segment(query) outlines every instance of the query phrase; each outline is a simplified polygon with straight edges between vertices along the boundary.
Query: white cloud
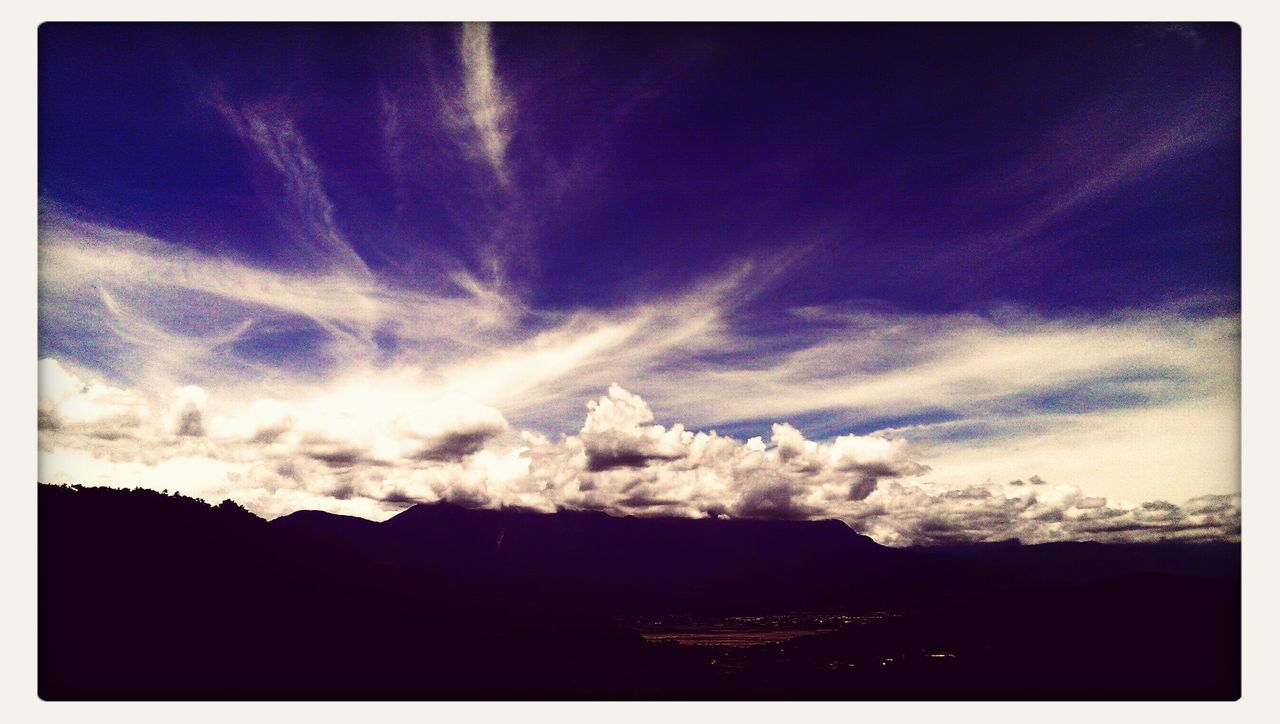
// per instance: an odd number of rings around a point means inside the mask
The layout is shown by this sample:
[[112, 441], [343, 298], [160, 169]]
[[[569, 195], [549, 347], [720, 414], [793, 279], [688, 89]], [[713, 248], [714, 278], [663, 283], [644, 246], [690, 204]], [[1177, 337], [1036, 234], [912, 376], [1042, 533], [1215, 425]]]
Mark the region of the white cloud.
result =
[[[262, 399], [244, 407], [224, 406], [205, 436], [179, 435], [194, 408], [202, 415], [215, 401], [197, 387], [174, 390], [162, 425], [141, 424], [139, 437], [100, 440], [92, 447], [71, 430], [43, 429], [40, 473], [42, 481], [175, 488], [214, 501], [229, 497], [263, 515], [276, 516], [305, 506], [380, 518], [410, 503], [448, 500], [478, 506], [516, 506], [546, 511], [564, 507], [644, 515], [784, 517], [789, 518], [840, 517], [886, 544], [938, 543], [1018, 537], [1028, 541], [1071, 539], [1229, 538], [1239, 533], [1239, 496], [1202, 496], [1181, 507], [1158, 499], [1133, 505], [1085, 495], [1074, 485], [1046, 483], [1038, 476], [1001, 484], [947, 485], [920, 479], [929, 469], [915, 460], [907, 440], [876, 435], [841, 435], [830, 442], [810, 441], [792, 424], [774, 424], [771, 445], [756, 437], [744, 443], [711, 431], [690, 431], [683, 424], [660, 425], [645, 400], [617, 385], [589, 404], [581, 430], [555, 441], [531, 431], [508, 437], [508, 424], [497, 410], [447, 399], [431, 401], [404, 387], [379, 393], [355, 380], [330, 395], [287, 403]], [[93, 385], [53, 376], [47, 398], [62, 400]], [[349, 407], [357, 397], [367, 404]]]
[[341, 273], [367, 278], [371, 277], [370, 270], [337, 225], [334, 205], [324, 188], [322, 175], [293, 119], [276, 110], [265, 108], [236, 108], [221, 101], [217, 107], [239, 135], [252, 144], [265, 160], [278, 172], [285, 183], [287, 194], [304, 222], [305, 242], [317, 252], [316, 261], [330, 265]]
[[464, 71], [463, 101], [471, 127], [478, 141], [479, 153], [490, 165], [499, 181], [504, 185], [510, 182], [506, 165], [506, 148], [512, 135], [510, 119], [513, 114], [513, 106], [498, 77], [489, 23], [470, 22], [463, 24], [460, 52]]
[[405, 340], [409, 355], [451, 355], [496, 343], [510, 332], [514, 312], [510, 301], [473, 284], [444, 293], [403, 289], [333, 271], [272, 271], [226, 258], [216, 258], [137, 234], [73, 220], [57, 213], [43, 220], [41, 231], [41, 326], [80, 348], [91, 343], [110, 355], [112, 367], [161, 378], [156, 384], [185, 384], [198, 376], [242, 381], [281, 376], [279, 371], [227, 350], [235, 344], [249, 344], [276, 325], [296, 326], [296, 320], [308, 320], [324, 333], [323, 344], [331, 357], [358, 363], [373, 360], [379, 352], [374, 335], [381, 331]]
[[249, 417], [252, 423], [252, 434], [251, 441], [266, 443], [274, 442], [293, 428], [294, 420], [292, 406], [286, 403], [270, 399], [262, 399], [254, 402], [250, 409]]
[[587, 456], [588, 468], [592, 470], [606, 470], [622, 467], [641, 467], [653, 460], [675, 460], [685, 456], [693, 436], [677, 424], [669, 430], [660, 425], [651, 424], [655, 418], [647, 404], [639, 397], [613, 383], [605, 397], [588, 403], [589, 412], [579, 436]]
[[989, 479], [1015, 479], [1036, 471], [1047, 479], [1069, 481], [1087, 487], [1091, 493], [1134, 502], [1160, 497], [1182, 499], [1201, 494], [1226, 494], [1239, 492], [1239, 405], [1234, 395], [1217, 394], [1188, 400], [1172, 400], [1162, 404], [1068, 414], [1044, 411], [1013, 415], [982, 435], [946, 439], [947, 431], [958, 426], [951, 424], [927, 425], [893, 431], [917, 441], [920, 457], [935, 469], [935, 479], [950, 484]]
[[54, 359], [45, 358], [38, 362], [38, 408], [40, 427], [56, 429], [69, 428], [87, 430], [100, 435], [125, 434], [127, 430], [138, 427], [148, 412], [145, 399], [137, 393], [97, 382], [87, 382]]
[[[749, 304], [771, 277], [747, 264], [673, 294], [606, 311], [532, 313], [515, 300], [464, 277], [447, 290], [412, 289], [336, 271], [272, 271], [67, 217], [53, 210], [42, 218], [41, 323], [54, 344], [46, 346], [39, 412], [45, 448], [79, 449], [105, 461], [157, 461], [183, 455], [250, 465], [228, 492], [302, 490], [343, 500], [429, 500], [455, 495], [490, 504], [563, 505], [678, 514], [864, 515], [886, 495], [883, 480], [927, 480], [955, 489], [1040, 475], [1127, 509], [1147, 501], [1234, 494], [1238, 489], [1238, 316], [1208, 314], [1179, 305], [1095, 316], [1047, 317], [1010, 307], [985, 314], [909, 314], [851, 308], [777, 310], [787, 334], [779, 336]], [[267, 330], [295, 328], [300, 319], [320, 330], [317, 346], [298, 357], [303, 373], [247, 354]], [[829, 433], [809, 440], [792, 421], [820, 415]], [[93, 350], [95, 372], [71, 368], [64, 350]], [[744, 443], [710, 431], [728, 424], [760, 435]], [[607, 389], [581, 426], [581, 401]], [[206, 394], [181, 398], [173, 391], [190, 385]], [[256, 492], [257, 510], [278, 509]], [[868, 517], [886, 536], [903, 535]]]
[[[1187, 318], [1159, 310], [1139, 310], [1103, 318], [1048, 319], [1010, 309], [986, 317], [973, 314], [936, 315], [825, 311], [799, 310], [796, 326], [806, 320], [821, 325], [828, 332], [798, 350], [776, 353], [745, 368], [716, 369], [712, 364], [677, 372], [679, 384], [671, 384], [670, 404], [701, 419], [732, 420], [842, 408], [881, 417], [935, 408], [970, 408], [1016, 396], [1056, 390], [1135, 375], [1148, 375], [1157, 382], [1175, 378], [1186, 394], [1233, 388], [1236, 377], [1238, 318]], [[712, 398], [705, 393], [711, 386], [721, 391]]]

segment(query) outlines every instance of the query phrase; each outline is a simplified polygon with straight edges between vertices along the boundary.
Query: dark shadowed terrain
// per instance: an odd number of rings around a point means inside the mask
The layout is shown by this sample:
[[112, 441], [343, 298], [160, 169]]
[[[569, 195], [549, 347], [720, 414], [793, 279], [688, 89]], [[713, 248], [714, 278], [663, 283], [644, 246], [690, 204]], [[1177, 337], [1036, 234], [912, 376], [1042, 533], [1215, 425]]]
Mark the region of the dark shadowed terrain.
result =
[[230, 503], [216, 506], [151, 491], [39, 486], [39, 688], [44, 699], [745, 699], [1100, 699], [1235, 699], [1240, 693], [1240, 553], [1239, 544], [1004, 544], [904, 550], [883, 547], [840, 522], [618, 518], [599, 513], [469, 510], [451, 504], [418, 505], [383, 523], [308, 511], [267, 522]]

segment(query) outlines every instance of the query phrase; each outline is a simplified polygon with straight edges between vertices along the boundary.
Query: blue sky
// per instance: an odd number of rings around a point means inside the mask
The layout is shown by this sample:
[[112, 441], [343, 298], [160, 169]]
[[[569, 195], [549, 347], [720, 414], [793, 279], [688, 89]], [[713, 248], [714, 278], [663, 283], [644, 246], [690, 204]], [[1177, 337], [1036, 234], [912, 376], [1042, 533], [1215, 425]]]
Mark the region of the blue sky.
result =
[[1240, 30], [1233, 24], [252, 25], [46, 24], [40, 28], [41, 478], [54, 481], [150, 485], [236, 499], [267, 516], [312, 506], [383, 518], [411, 499], [657, 514], [839, 517], [889, 543], [921, 542], [941, 529], [964, 539], [1145, 536], [1230, 537], [1238, 533], [1238, 390], [1240, 239]]

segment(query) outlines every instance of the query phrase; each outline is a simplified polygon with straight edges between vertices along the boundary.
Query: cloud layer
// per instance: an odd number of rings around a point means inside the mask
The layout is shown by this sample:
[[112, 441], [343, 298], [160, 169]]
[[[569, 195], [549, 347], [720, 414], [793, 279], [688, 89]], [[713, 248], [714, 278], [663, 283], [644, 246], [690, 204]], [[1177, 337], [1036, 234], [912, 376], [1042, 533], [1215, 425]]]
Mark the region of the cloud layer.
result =
[[[985, 314], [910, 314], [854, 306], [805, 307], [762, 313], [751, 302], [774, 278], [747, 262], [678, 294], [609, 310], [536, 313], [497, 290], [461, 276], [450, 289], [401, 287], [341, 268], [276, 270], [175, 248], [159, 240], [79, 221], [51, 208], [42, 225], [41, 313], [47, 348], [91, 354], [93, 367], [82, 367], [61, 353], [41, 362], [42, 480], [124, 485], [141, 484], [236, 500], [267, 516], [312, 506], [380, 517], [409, 502], [442, 499], [549, 510], [560, 506], [639, 514], [840, 517], [890, 543], [1017, 536], [1028, 539], [1235, 535], [1222, 513], [1149, 512], [1147, 503], [1237, 494], [1238, 318], [1205, 312], [1197, 300], [1100, 316], [1048, 317], [1006, 306]], [[1039, 487], [1006, 483], [1038, 475], [1076, 490], [1047, 498]], [[651, 404], [687, 422], [658, 425]], [[1075, 506], [1091, 496], [1107, 499], [1106, 506]]]
[[213, 500], [230, 498], [268, 517], [311, 506], [382, 519], [411, 503], [447, 500], [471, 506], [604, 510], [615, 514], [787, 518], [840, 518], [888, 545], [935, 544], [1019, 538], [1029, 542], [1081, 539], [1120, 540], [1237, 539], [1240, 512], [1238, 495], [1202, 495], [1178, 505], [1159, 499], [1131, 506], [1085, 495], [1076, 486], [1049, 484], [1036, 475], [999, 484], [947, 486], [927, 480], [931, 469], [914, 459], [907, 439], [879, 434], [837, 436], [829, 442], [812, 441], [791, 424], [774, 423], [769, 441], [757, 436], [744, 441], [715, 433], [658, 424], [645, 400], [617, 385], [589, 404], [580, 431], [554, 440], [527, 430], [515, 434], [498, 410], [445, 400], [388, 399], [366, 408], [350, 408], [351, 391], [300, 402], [262, 399], [220, 415], [207, 416], [208, 393], [192, 385], [172, 390], [165, 412], [137, 393], [83, 380], [53, 359], [41, 361], [41, 477], [45, 481], [132, 485], [180, 490]]

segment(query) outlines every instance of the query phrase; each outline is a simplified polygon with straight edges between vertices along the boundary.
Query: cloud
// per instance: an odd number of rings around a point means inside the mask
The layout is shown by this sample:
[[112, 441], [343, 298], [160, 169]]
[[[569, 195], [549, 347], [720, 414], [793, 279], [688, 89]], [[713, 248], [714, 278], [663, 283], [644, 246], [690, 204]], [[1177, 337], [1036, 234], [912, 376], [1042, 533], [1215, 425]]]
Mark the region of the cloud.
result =
[[[900, 417], [938, 409], [998, 423], [1038, 397], [1087, 387], [1092, 399], [1139, 398], [1147, 408], [1203, 396], [1236, 394], [1238, 316], [1187, 314], [1176, 307], [1120, 311], [1106, 316], [1048, 317], [1010, 307], [986, 313], [914, 314], [839, 306], [776, 310], [769, 326], [746, 314], [753, 296], [770, 282], [757, 265], [742, 265], [671, 295], [611, 310], [532, 314], [515, 300], [464, 279], [449, 290], [413, 289], [328, 272], [272, 271], [226, 258], [213, 258], [144, 236], [76, 221], [55, 213], [42, 218], [41, 324], [78, 340], [97, 339], [110, 369], [149, 366], [175, 383], [213, 384], [193, 376], [215, 374], [229, 382], [246, 383], [281, 372], [235, 350], [252, 346], [277, 324], [303, 319], [316, 323], [327, 351], [307, 357], [342, 360], [340, 368], [314, 370], [330, 377], [386, 359], [376, 338], [395, 340], [393, 363], [422, 366], [452, 388], [540, 426], [563, 429], [579, 400], [617, 379], [665, 381], [642, 390], [648, 399], [701, 425], [838, 410], [844, 419]], [[801, 344], [770, 334], [781, 323]], [[190, 320], [208, 320], [194, 330]]]
[[[1091, 495], [1130, 501], [1232, 493], [1238, 486], [1238, 316], [1204, 313], [1181, 306], [1126, 310], [1105, 315], [1048, 317], [1011, 307], [985, 313], [915, 314], [844, 306], [775, 310], [771, 327], [743, 311], [771, 278], [747, 263], [676, 293], [609, 310], [532, 314], [518, 302], [478, 284], [459, 284], [450, 290], [414, 289], [330, 271], [272, 271], [47, 211], [41, 221], [41, 320], [44, 354], [65, 363], [90, 361], [103, 389], [92, 398], [96, 407], [129, 391], [118, 419], [143, 418], [142, 406], [170, 410], [173, 389], [195, 384], [210, 395], [198, 418], [206, 436], [182, 435], [186, 443], [304, 445], [328, 468], [350, 468], [402, 459], [457, 461], [515, 433], [496, 424], [410, 435], [377, 432], [410, 415], [411, 409], [490, 408], [516, 429], [553, 434], [575, 430], [585, 470], [602, 475], [644, 473], [660, 462], [675, 469], [725, 446], [725, 437], [692, 432], [730, 426], [743, 437], [767, 438], [786, 458], [786, 475], [840, 474], [838, 497], [854, 502], [872, 495], [879, 479], [929, 472], [933, 481], [958, 486], [989, 479], [1018, 480], [1038, 489], [1029, 473], [1088, 486]], [[313, 348], [296, 351], [296, 368], [251, 352], [277, 328], [306, 320], [319, 330]], [[581, 402], [618, 380], [632, 381], [635, 399], [607, 394], [581, 430]], [[771, 423], [824, 419], [825, 448]], [[585, 476], [580, 496], [584, 504], [600, 504], [606, 482]], [[39, 423], [48, 429], [75, 415], [42, 402]], [[245, 410], [266, 399], [291, 408], [259, 413], [273, 419], [250, 422]], [[97, 435], [136, 435], [135, 425], [102, 421]], [[654, 426], [652, 409], [672, 410], [683, 422]], [[1065, 411], [1060, 400], [1074, 394], [1088, 406]], [[636, 488], [651, 501], [689, 499]], [[736, 501], [708, 493], [714, 504], [730, 509]], [[234, 434], [218, 429], [234, 420], [242, 427]], [[909, 440], [914, 453], [906, 460], [900, 440]], [[789, 334], [772, 333], [780, 321]]]
[[830, 472], [848, 474], [852, 477], [848, 494], [849, 500], [862, 500], [874, 491], [878, 480], [887, 477], [918, 476], [928, 471], [929, 467], [907, 459], [905, 440], [871, 436], [845, 435], [837, 437], [829, 446], [806, 440], [797, 429], [786, 423], [772, 425], [773, 441], [777, 448], [779, 459], [794, 470], [810, 473]]
[[209, 395], [202, 389], [193, 385], [188, 385], [175, 390], [175, 403], [170, 415], [172, 421], [170, 426], [174, 433], [180, 436], [191, 436], [196, 437], [205, 435], [205, 429], [203, 419], [204, 407]]
[[[728, 510], [740, 517], [791, 520], [822, 516], [826, 511], [805, 502], [805, 489], [796, 482], [767, 469], [757, 468], [746, 471], [739, 481], [740, 491]], [[713, 506], [713, 510], [720, 510], [720, 506]]]
[[[80, 449], [106, 461], [208, 458], [247, 467], [226, 497], [255, 490], [257, 510], [278, 509], [261, 496], [288, 489], [374, 501], [458, 499], [551, 510], [557, 505], [641, 513], [835, 515], [863, 522], [889, 539], [911, 540], [939, 526], [945, 515], [916, 532], [885, 527], [867, 512], [885, 503], [885, 482], [922, 477], [957, 490], [985, 480], [1022, 480], [1024, 489], [1040, 491], [1039, 479], [1070, 481], [1126, 510], [1145, 501], [1233, 493], [1238, 487], [1238, 317], [1173, 306], [1053, 318], [1009, 306], [984, 313], [917, 314], [844, 306], [745, 311], [771, 278], [758, 264], [740, 264], [678, 292], [609, 310], [533, 313], [514, 299], [463, 277], [449, 289], [409, 288], [329, 269], [274, 271], [226, 257], [216, 258], [133, 233], [75, 220], [56, 209], [44, 209], [41, 226], [41, 322], [46, 365], [93, 362], [78, 379], [42, 397], [38, 414], [46, 449]], [[314, 348], [298, 352], [296, 370], [250, 352], [276, 329], [297, 326], [301, 319], [319, 330]], [[824, 420], [823, 435], [809, 440], [794, 420]], [[1041, 402], [1074, 394], [1089, 405], [1080, 411]], [[516, 441], [525, 430], [536, 436], [575, 431], [558, 442]], [[197, 386], [208, 399], [176, 401], [174, 389]], [[655, 424], [654, 408], [679, 415], [679, 424]], [[747, 443], [712, 431], [730, 425]], [[976, 535], [981, 517], [954, 535]], [[581, 418], [582, 402], [606, 390]], [[631, 392], [610, 384], [633, 380]]]
[[281, 376], [280, 369], [265, 367], [259, 358], [243, 354], [282, 328], [288, 330], [306, 321], [319, 330], [322, 348], [302, 361], [311, 366], [325, 358], [365, 363], [379, 357], [377, 334], [394, 334], [411, 353], [451, 354], [499, 339], [512, 327], [514, 310], [510, 301], [475, 284], [461, 284], [442, 291], [396, 287], [337, 270], [274, 271], [226, 257], [215, 257], [138, 234], [79, 221], [56, 211], [44, 215], [41, 222], [40, 321], [57, 348], [99, 350], [99, 364], [138, 377], [150, 374], [172, 381], [241, 382]]
[[498, 77], [489, 23], [469, 22], [463, 24], [460, 52], [464, 73], [463, 102], [471, 128], [477, 140], [479, 155], [488, 162], [500, 183], [505, 185], [510, 182], [506, 164], [506, 149], [512, 135], [511, 126], [513, 106]]
[[[1078, 385], [1127, 384], [1136, 388], [1143, 379], [1150, 385], [1137, 391], [1151, 395], [1207, 392], [1206, 385], [1227, 390], [1235, 378], [1235, 357], [1231, 344], [1238, 333], [1238, 318], [1186, 317], [1158, 310], [1131, 310], [1100, 318], [1048, 318], [1015, 309], [996, 310], [991, 315], [965, 314], [930, 315], [811, 307], [794, 311], [793, 328], [812, 331], [814, 341], [797, 349], [761, 354], [750, 367], [719, 369], [705, 363], [692, 370], [677, 370], [678, 384], [672, 384], [675, 406], [710, 419], [743, 419], [841, 408], [883, 417], [934, 408], [968, 408], [976, 410]], [[723, 392], [712, 399], [703, 392], [712, 385]]]
[[609, 387], [607, 396], [588, 403], [589, 412], [579, 437], [584, 446], [589, 470], [597, 472], [619, 468], [642, 468], [651, 461], [680, 459], [685, 456], [688, 436], [680, 424], [669, 430], [660, 425], [651, 425], [654, 416], [648, 405], [639, 397], [614, 384]]
[[894, 482], [869, 497], [865, 506], [852, 510], [845, 520], [883, 543], [894, 545], [940, 545], [1002, 540], [1016, 538], [1026, 543], [1072, 540], [1095, 540], [1107, 542], [1146, 542], [1172, 540], [1239, 540], [1239, 495], [1222, 496], [1223, 509], [1212, 514], [1198, 508], [1194, 499], [1181, 506], [1165, 501], [1150, 501], [1135, 506], [1083, 495], [1076, 486], [1044, 483], [1048, 490], [1033, 492], [1023, 486], [980, 484], [957, 487], [936, 485], [910, 486]]
[[38, 364], [38, 422], [40, 429], [54, 430], [106, 438], [125, 436], [140, 425], [149, 412], [145, 398], [136, 392], [115, 387], [99, 382], [87, 382], [55, 359], [41, 359]]
[[[1023, 142], [1024, 152], [965, 181], [955, 194], [971, 207], [1005, 210], [986, 214], [994, 222], [988, 233], [975, 235], [928, 261], [926, 266], [935, 273], [963, 266], [975, 283], [986, 284], [1005, 269], [997, 260], [1016, 254], [1055, 255], [1072, 237], [1060, 227], [1096, 204], [1114, 196], [1162, 168], [1222, 141], [1228, 127], [1221, 119], [1235, 116], [1231, 94], [1209, 85], [1200, 91], [1175, 99], [1142, 99], [1151, 89], [1141, 88], [1136, 99], [1110, 94], [1070, 114], [1038, 136]], [[1025, 210], [1020, 218], [1007, 212], [1012, 203]]]
[[[562, 508], [600, 510], [618, 514], [801, 519], [838, 517], [887, 544], [936, 544], [1019, 538], [1027, 542], [1089, 538], [1102, 540], [1231, 539], [1239, 535], [1239, 496], [1201, 496], [1181, 506], [1162, 499], [1129, 505], [1083, 494], [1077, 487], [1028, 476], [1035, 483], [944, 485], [921, 479], [930, 469], [914, 459], [909, 442], [877, 435], [840, 435], [827, 442], [809, 440], [793, 424], [775, 423], [769, 444], [758, 437], [742, 441], [710, 431], [690, 431], [683, 424], [661, 425], [644, 399], [615, 384], [603, 396], [588, 402], [581, 430], [555, 441], [529, 430], [512, 437], [508, 422], [497, 410], [450, 399], [426, 400], [400, 390], [381, 398], [354, 380], [349, 387], [316, 399], [293, 401], [259, 400], [237, 411], [226, 407], [209, 418], [215, 400], [197, 387], [180, 388], [170, 393], [169, 412], [157, 421], [141, 420], [135, 436], [84, 444], [83, 434], [67, 428], [42, 429], [41, 480], [93, 484], [141, 484], [220, 499], [228, 497], [265, 516], [287, 513], [303, 505], [382, 518], [412, 502], [448, 500], [471, 506], [511, 506], [546, 511]], [[77, 395], [103, 396], [50, 360], [45, 410], [52, 414]], [[355, 397], [368, 403], [364, 410], [348, 407]]]
[[331, 265], [342, 273], [365, 278], [372, 276], [370, 270], [337, 225], [335, 207], [325, 190], [321, 172], [294, 121], [280, 110], [267, 107], [236, 107], [220, 99], [215, 105], [239, 135], [251, 144], [278, 173], [284, 182], [287, 195], [304, 223], [305, 241], [318, 252], [319, 260]]
[[506, 420], [496, 409], [488, 407], [468, 407], [453, 411], [446, 417], [437, 417], [424, 425], [419, 421], [411, 434], [422, 439], [423, 447], [414, 454], [417, 459], [437, 461], [458, 461], [479, 451], [491, 440], [506, 431], [509, 426]]
[[843, 501], [865, 498], [882, 479], [918, 476], [928, 468], [909, 459], [907, 443], [870, 436], [844, 435], [827, 444], [808, 440], [792, 425], [775, 424], [771, 447], [757, 437], [744, 442], [709, 431], [690, 431], [680, 422], [669, 427], [654, 423], [654, 414], [642, 398], [614, 384], [605, 396], [588, 403], [588, 413], [580, 432], [554, 445], [542, 439], [528, 440], [532, 475], [543, 481], [543, 490], [552, 491], [558, 504], [637, 513], [656, 507], [686, 515], [715, 515], [725, 511], [744, 516], [807, 517], [834, 510]]
[[[642, 398], [614, 384], [603, 397], [589, 402], [581, 430], [556, 442], [528, 430], [511, 440], [508, 422], [497, 410], [458, 399], [429, 397], [404, 386], [377, 391], [367, 380], [355, 379], [316, 397], [283, 402], [264, 398], [247, 405], [222, 404], [198, 386], [181, 387], [168, 394], [167, 413], [157, 420], [143, 421], [138, 438], [118, 441], [111, 450], [93, 449], [105, 469], [119, 471], [119, 461], [150, 458], [153, 466], [165, 460], [202, 457], [225, 464], [238, 476], [219, 488], [219, 493], [254, 507], [252, 490], [306, 489], [311, 494], [378, 500], [394, 506], [398, 501], [458, 500], [480, 505], [514, 505], [545, 510], [567, 507], [643, 513], [656, 509], [679, 515], [735, 514], [798, 517], [821, 512], [827, 498], [847, 499], [849, 488], [863, 481], [917, 474], [925, 469], [907, 459], [905, 445], [845, 435], [830, 444], [813, 443], [789, 426], [785, 438], [813, 459], [803, 463], [756, 438], [745, 443], [717, 434], [655, 424], [653, 412]], [[48, 450], [80, 447], [77, 438], [60, 429], [46, 429], [45, 446]], [[182, 481], [167, 481], [164, 487], [177, 488]]]
[[[986, 314], [910, 314], [842, 307], [777, 311], [796, 336], [783, 342], [753, 329], [739, 311], [767, 281], [748, 264], [667, 297], [607, 311], [543, 314], [531, 320], [519, 304], [479, 285], [462, 285], [450, 292], [403, 288], [329, 271], [271, 271], [226, 258], [216, 259], [142, 236], [54, 215], [42, 219], [41, 326], [68, 335], [64, 349], [95, 350], [95, 366], [112, 381], [60, 383], [43, 392], [38, 417], [46, 438], [110, 461], [206, 455], [253, 469], [226, 491], [297, 489], [375, 501], [461, 499], [548, 509], [563, 505], [642, 513], [809, 515], [813, 510], [863, 521], [891, 540], [919, 537], [879, 524], [865, 512], [884, 502], [884, 481], [922, 476], [955, 489], [988, 479], [1024, 481], [1024, 489], [1040, 490], [1039, 478], [1071, 481], [1110, 501], [1176, 500], [1236, 490], [1239, 317], [1187, 312], [1180, 307], [1130, 310], [1099, 317], [1046, 317], [1010, 308]], [[242, 354], [272, 323], [314, 319], [322, 344], [301, 361], [336, 360], [301, 375]], [[1082, 388], [1095, 407], [1078, 412], [1042, 407], [1037, 400]], [[826, 441], [807, 439], [790, 420], [815, 416], [846, 428]], [[559, 443], [526, 443], [519, 453], [512, 427], [525, 431], [577, 430]], [[729, 424], [760, 433], [745, 443], [704, 430]], [[209, 395], [205, 402], [175, 402], [174, 390], [193, 384]], [[654, 407], [677, 412], [685, 422], [655, 425]], [[607, 387], [577, 429], [582, 400]], [[393, 334], [395, 354], [388, 358], [374, 337]], [[912, 415], [941, 412], [942, 422], [911, 422]], [[640, 380], [635, 392], [609, 386], [614, 380]], [[955, 535], [976, 535], [978, 519]], [[258, 510], [276, 509], [258, 496]]]
[[250, 422], [252, 431], [250, 441], [260, 443], [271, 443], [277, 441], [283, 435], [293, 428], [294, 421], [292, 407], [286, 403], [270, 399], [263, 399], [253, 402], [249, 412]]

